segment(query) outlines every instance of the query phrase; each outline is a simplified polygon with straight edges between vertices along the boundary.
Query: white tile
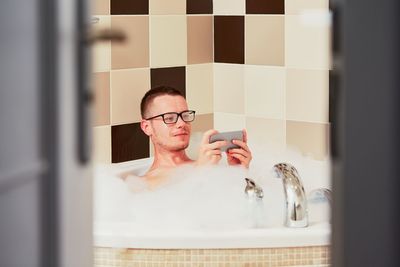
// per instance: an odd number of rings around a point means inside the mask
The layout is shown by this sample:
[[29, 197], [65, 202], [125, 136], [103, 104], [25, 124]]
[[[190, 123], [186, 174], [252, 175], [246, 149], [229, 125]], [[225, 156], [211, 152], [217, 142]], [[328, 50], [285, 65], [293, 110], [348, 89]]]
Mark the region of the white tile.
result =
[[329, 120], [329, 70], [314, 70], [292, 69], [287, 69], [286, 86], [286, 119], [290, 120], [314, 122], [323, 122], [327, 123]]
[[186, 150], [187, 155], [192, 159], [197, 159], [198, 157], [199, 148], [201, 143], [204, 132], [192, 132], [190, 139], [190, 143], [188, 148]]
[[213, 0], [213, 14], [216, 15], [241, 15], [245, 14], [245, 0]]
[[240, 114], [244, 115], [244, 66], [237, 64], [214, 64], [214, 111], [217, 112], [233, 113]]
[[246, 116], [250, 116], [273, 119], [284, 119], [285, 105], [285, 68], [281, 67], [255, 66], [247, 65], [245, 67], [245, 112]]
[[214, 129], [218, 130], [219, 132], [230, 131], [235, 131], [244, 129], [246, 125], [245, 120], [245, 116], [236, 114], [229, 113], [215, 112], [214, 115]]
[[272, 152], [281, 152], [285, 151], [286, 147], [286, 120], [279, 120], [259, 118], [251, 117], [246, 117], [246, 128], [248, 135], [248, 144], [251, 149], [253, 153], [258, 154], [264, 155], [265, 153], [269, 154]]
[[285, 14], [288, 15], [300, 14], [306, 12], [320, 10], [328, 10], [329, 8], [329, 0], [285, 0]]
[[291, 68], [316, 69], [329, 69], [330, 67], [331, 56], [330, 45], [330, 25], [329, 18], [325, 17], [328, 13], [312, 12], [301, 15], [285, 15], [285, 66]]

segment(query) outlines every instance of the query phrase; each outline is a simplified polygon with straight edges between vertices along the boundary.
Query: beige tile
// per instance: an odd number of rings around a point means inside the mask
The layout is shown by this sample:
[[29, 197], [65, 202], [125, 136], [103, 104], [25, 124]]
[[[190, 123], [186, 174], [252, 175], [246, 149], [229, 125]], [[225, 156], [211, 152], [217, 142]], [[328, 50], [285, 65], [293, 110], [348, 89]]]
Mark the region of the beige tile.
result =
[[196, 114], [213, 113], [213, 64], [196, 64], [194, 65], [188, 65], [186, 68], [186, 97], [188, 104], [191, 109], [196, 110]]
[[321, 14], [315, 14], [312, 13], [304, 15], [285, 15], [285, 65], [290, 68], [321, 69], [330, 69], [330, 58], [331, 54], [330, 47], [330, 25], [326, 18], [322, 17]]
[[245, 2], [247, 1], [241, 0], [213, 0], [213, 14], [216, 15], [244, 15], [245, 13]]
[[93, 159], [95, 163], [103, 163], [107, 164], [111, 163], [111, 126], [100, 126], [96, 127], [93, 127]]
[[326, 159], [329, 155], [329, 124], [315, 123], [292, 121], [287, 121], [286, 126], [286, 137], [287, 147], [298, 150], [304, 154], [318, 160], [322, 160]]
[[155, 15], [169, 15], [186, 14], [186, 0], [167, 0], [169, 1], [163, 0], [149, 0], [149, 13]]
[[150, 44], [151, 50], [151, 66], [156, 67], [179, 66], [186, 65], [187, 61], [187, 39], [186, 16], [151, 16], [151, 40]]
[[95, 15], [109, 15], [110, 13], [110, 1], [112, 0], [92, 0], [91, 3], [92, 14]]
[[213, 128], [214, 124], [214, 115], [212, 114], [203, 114], [197, 115], [196, 113], [196, 116], [195, 121], [192, 122], [192, 132], [204, 132], [208, 130]]
[[212, 16], [187, 16], [187, 50], [188, 54], [187, 56], [188, 64], [193, 64], [213, 62], [213, 29]]
[[[106, 42], [98, 42], [93, 45], [92, 56], [92, 66], [93, 72], [105, 72], [111, 70], [111, 42], [104, 41]], [[110, 29], [111, 25], [111, 20], [110, 16], [96, 16], [100, 20], [95, 24], [93, 26], [93, 32], [105, 29]]]
[[229, 113], [215, 112], [214, 115], [214, 128], [220, 132], [229, 131], [235, 131], [244, 129], [246, 125], [245, 118], [245, 116], [243, 115]]
[[285, 63], [284, 59], [285, 45], [284, 32], [285, 26], [284, 16], [280, 15], [270, 15], [266, 16], [245, 16], [245, 50], [246, 48], [245, 60], [246, 64], [272, 65], [279, 66], [283, 66]]
[[106, 125], [110, 125], [110, 73], [108, 72], [93, 73], [93, 82], [95, 95], [94, 102], [94, 126]]
[[269, 119], [250, 117], [246, 117], [246, 127], [248, 135], [248, 145], [252, 148], [252, 152], [258, 154], [262, 154], [266, 152], [283, 152], [286, 147], [286, 124], [285, 120], [279, 120]]
[[285, 105], [285, 68], [281, 67], [253, 66], [246, 65], [244, 78], [245, 87], [245, 114], [248, 116], [276, 119], [284, 119]]
[[112, 125], [139, 122], [141, 118], [140, 111], [140, 103], [141, 99], [150, 87], [149, 69], [135, 69], [131, 70], [119, 70], [111, 72], [111, 121]]
[[285, 0], [285, 14], [288, 15], [300, 14], [305, 12], [323, 10], [328, 10], [329, 8], [329, 0]]
[[235, 64], [214, 64], [214, 111], [217, 112], [233, 113], [240, 114], [244, 115], [244, 69], [243, 65]]
[[124, 43], [112, 42], [112, 69], [133, 68], [149, 67], [149, 23], [148, 16], [112, 16], [111, 22], [112, 28], [122, 30], [126, 35], [127, 38]]
[[312, 122], [329, 122], [329, 70], [311, 70], [287, 69], [286, 80], [286, 118], [290, 120], [294, 120]]

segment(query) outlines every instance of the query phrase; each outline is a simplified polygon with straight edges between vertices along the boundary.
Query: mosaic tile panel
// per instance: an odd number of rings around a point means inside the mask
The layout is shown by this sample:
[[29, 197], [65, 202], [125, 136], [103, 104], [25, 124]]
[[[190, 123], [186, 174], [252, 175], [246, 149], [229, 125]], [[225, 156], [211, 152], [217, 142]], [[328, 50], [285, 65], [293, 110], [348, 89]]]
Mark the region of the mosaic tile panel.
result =
[[312, 247], [274, 248], [242, 249], [196, 249], [184, 250], [180, 249], [172, 250], [144, 249], [127, 249], [105, 248], [96, 247], [94, 251], [95, 258], [94, 263], [94, 267], [109, 267], [162, 266], [180, 267], [183, 266], [211, 266], [215, 267], [226, 266], [260, 266], [265, 267], [288, 266], [316, 266], [321, 267], [326, 266], [330, 266], [331, 262], [330, 246], [315, 246]]

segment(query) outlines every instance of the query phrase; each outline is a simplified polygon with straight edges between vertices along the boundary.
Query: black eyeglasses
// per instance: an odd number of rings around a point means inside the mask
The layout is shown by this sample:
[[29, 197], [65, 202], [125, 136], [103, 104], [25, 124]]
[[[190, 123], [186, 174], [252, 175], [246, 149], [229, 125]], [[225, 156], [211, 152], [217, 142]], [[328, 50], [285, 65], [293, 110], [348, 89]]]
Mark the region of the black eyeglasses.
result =
[[169, 112], [158, 115], [145, 119], [146, 120], [150, 120], [154, 119], [161, 116], [165, 124], [173, 124], [177, 122], [179, 117], [185, 122], [192, 122], [195, 118], [195, 111], [191, 110], [187, 110], [179, 113], [175, 112]]

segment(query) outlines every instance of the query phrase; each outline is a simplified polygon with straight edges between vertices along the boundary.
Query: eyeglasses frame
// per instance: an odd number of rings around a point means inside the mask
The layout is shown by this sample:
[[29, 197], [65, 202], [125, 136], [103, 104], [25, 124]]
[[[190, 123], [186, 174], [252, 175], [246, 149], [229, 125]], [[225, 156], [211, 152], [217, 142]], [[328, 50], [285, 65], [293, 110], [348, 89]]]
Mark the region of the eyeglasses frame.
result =
[[[161, 114], [148, 118], [144, 118], [144, 120], [150, 120], [154, 119], [158, 117], [162, 117], [164, 123], [167, 124], [174, 124], [178, 121], [179, 117], [185, 122], [190, 122], [194, 121], [195, 117], [195, 115], [196, 111], [192, 110], [185, 110], [179, 113], [177, 112], [168, 112]], [[168, 114], [176, 114], [177, 116], [177, 118], [175, 122], [167, 123], [165, 120], [164, 116]], [[187, 112], [193, 112], [194, 116], [193, 120], [189, 121], [185, 121], [182, 116], [183, 112], [184, 113]]]

